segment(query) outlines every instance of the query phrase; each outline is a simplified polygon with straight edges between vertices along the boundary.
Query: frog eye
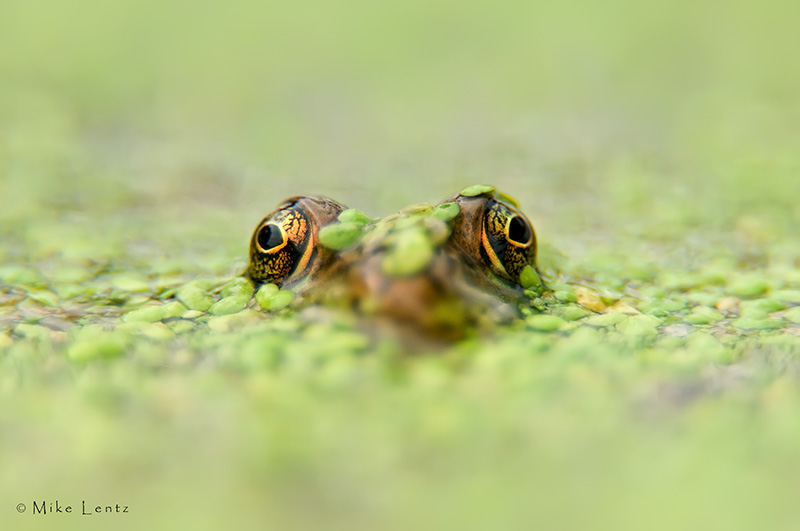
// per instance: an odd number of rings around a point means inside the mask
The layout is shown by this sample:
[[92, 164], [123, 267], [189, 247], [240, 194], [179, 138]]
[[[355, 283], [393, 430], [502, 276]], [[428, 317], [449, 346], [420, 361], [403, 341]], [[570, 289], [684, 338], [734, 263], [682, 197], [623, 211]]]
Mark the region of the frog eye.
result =
[[483, 224], [481, 238], [481, 254], [495, 273], [504, 278], [517, 282], [522, 269], [527, 265], [534, 265], [536, 247], [534, 231], [529, 221], [517, 208], [505, 202], [492, 198], [487, 201], [483, 214]]
[[267, 253], [273, 253], [279, 250], [285, 246], [287, 242], [286, 233], [280, 225], [268, 222], [260, 227], [257, 231], [255, 242], [259, 251]]
[[510, 243], [514, 245], [526, 246], [530, 245], [533, 235], [533, 230], [528, 221], [521, 216], [515, 215], [509, 219], [508, 225], [506, 228], [506, 235]]
[[488, 186], [473, 186], [446, 199], [439, 207], [455, 202], [458, 206], [458, 213], [449, 221], [452, 231], [448, 245], [459, 253], [462, 259], [475, 265], [474, 271], [484, 273], [473, 277], [479, 281], [484, 277], [492, 280], [499, 280], [503, 284], [514, 286], [519, 285], [521, 271], [528, 265], [535, 267], [536, 252], [537, 246], [535, 232], [529, 220], [519, 209], [516, 201]]
[[321, 266], [325, 252], [318, 248], [317, 235], [319, 228], [332, 222], [345, 207], [330, 199], [319, 197], [295, 197], [286, 201], [260, 222], [253, 234], [250, 246], [250, 261], [246, 273], [257, 284], [270, 282], [279, 285], [284, 285], [306, 277]]

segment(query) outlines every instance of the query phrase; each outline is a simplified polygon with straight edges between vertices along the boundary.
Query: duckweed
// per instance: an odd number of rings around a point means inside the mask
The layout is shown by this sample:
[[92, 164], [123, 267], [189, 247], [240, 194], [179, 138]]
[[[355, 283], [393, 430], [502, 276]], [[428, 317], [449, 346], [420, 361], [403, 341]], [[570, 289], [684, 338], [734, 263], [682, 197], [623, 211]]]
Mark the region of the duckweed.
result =
[[434, 250], [432, 242], [422, 230], [410, 230], [401, 232], [394, 241], [392, 246], [382, 263], [382, 269], [386, 274], [394, 276], [406, 276], [415, 274], [423, 270], [430, 264]]
[[150, 323], [160, 321], [167, 317], [167, 312], [166, 305], [158, 304], [149, 306], [133, 310], [123, 315], [122, 320], [129, 323], [138, 322]]
[[655, 300], [651, 301], [647, 301], [639, 305], [638, 309], [643, 312], [661, 317], [680, 311], [686, 307], [686, 302], [677, 300]]
[[177, 299], [183, 303], [189, 310], [206, 311], [211, 307], [214, 302], [214, 300], [208, 292], [195, 285], [186, 285], [178, 290], [176, 295]]
[[553, 315], [534, 315], [527, 318], [525, 322], [531, 328], [541, 331], [552, 331], [561, 329], [566, 325], [566, 321], [560, 317]]
[[783, 318], [793, 323], [800, 324], [800, 306], [792, 308], [784, 313]]
[[647, 315], [635, 315], [620, 321], [616, 325], [616, 329], [625, 335], [632, 336], [637, 336], [656, 335], [658, 332], [658, 327], [662, 324], [661, 320], [653, 316]]
[[554, 292], [554, 295], [557, 300], [564, 302], [576, 302], [577, 298], [573, 292], [564, 290], [559, 290]]
[[208, 309], [208, 313], [218, 316], [233, 314], [238, 312], [244, 309], [250, 299], [240, 296], [234, 295], [232, 296], [225, 297], [216, 302]]
[[698, 306], [693, 309], [690, 315], [685, 318], [686, 321], [693, 324], [708, 324], [719, 321], [723, 319], [722, 313], [715, 309], [704, 306]]
[[589, 315], [588, 311], [578, 306], [574, 305], [570, 305], [563, 307], [554, 309], [554, 313], [563, 319], [567, 321], [573, 321], [581, 319]]
[[434, 211], [435, 206], [431, 203], [427, 202], [423, 202], [406, 206], [402, 208], [399, 212], [403, 214], [407, 214], [412, 215], [413, 220], [415, 215], [421, 215], [426, 216], [430, 214]]
[[586, 288], [579, 287], [575, 290], [577, 298], [577, 303], [588, 310], [599, 313], [605, 310], [606, 305], [598, 294], [593, 292]]
[[[94, 515], [103, 527], [136, 528], [388, 529], [551, 528], [627, 531], [696, 528], [792, 530], [797, 527], [796, 478], [800, 463], [800, 257], [797, 199], [799, 77], [787, 59], [796, 47], [797, 2], [668, 3], [645, 10], [619, 1], [593, 8], [579, 21], [570, 3], [422, 3], [322, 5], [308, 18], [292, 3], [229, 2], [221, 10], [170, 2], [129, 2], [119, 10], [100, 2], [47, 3], [7, 0], [0, 5], [0, 117], [0, 382], [1, 528], [87, 527], [79, 505], [129, 506], [129, 514]], [[498, 183], [464, 188], [464, 195], [517, 196], [537, 231], [543, 287], [533, 267], [519, 278], [527, 297], [516, 319], [512, 302], [497, 302], [498, 324], [490, 316], [454, 343], [431, 344], [336, 302], [338, 292], [306, 293], [302, 302], [274, 285], [253, 289], [243, 274], [251, 226], [284, 196], [325, 192], [383, 215], [467, 185], [475, 175]], [[420, 269], [461, 212], [453, 204], [414, 206], [409, 239], [392, 241], [392, 224], [350, 208], [320, 235], [327, 248], [348, 248], [361, 237], [388, 253], [387, 269], [401, 275]], [[34, 515], [33, 500], [77, 504], [72, 514]], [[312, 303], [317, 295], [335, 301], [331, 308]], [[459, 327], [459, 302], [447, 309]]]
[[473, 185], [468, 187], [461, 190], [460, 195], [467, 197], [471, 197], [476, 196], [487, 193], [491, 193], [495, 191], [495, 189], [493, 186], [483, 185]]
[[219, 314], [208, 319], [207, 323], [210, 330], [216, 333], [223, 333], [238, 329], [244, 328], [249, 325], [259, 322], [263, 317], [260, 313], [250, 309], [246, 309], [235, 313], [225, 314]]
[[42, 284], [42, 280], [37, 272], [30, 268], [14, 265], [4, 265], [0, 267], [0, 281], [10, 284], [28, 286], [36, 286]]
[[120, 334], [106, 332], [97, 335], [89, 340], [78, 341], [72, 344], [66, 351], [66, 357], [71, 361], [77, 363], [87, 363], [99, 360], [108, 360], [123, 356], [129, 344], [127, 338]]
[[583, 322], [591, 326], [598, 327], [606, 327], [613, 326], [624, 321], [628, 318], [625, 314], [617, 312], [611, 312], [600, 315], [596, 315], [588, 318]]
[[49, 341], [52, 332], [47, 328], [39, 325], [22, 323], [17, 325], [14, 329], [14, 333], [22, 337], [39, 341]]
[[785, 306], [782, 302], [773, 298], [760, 298], [760, 299], [745, 301], [740, 304], [740, 311], [743, 312], [752, 309], [756, 309], [768, 313], [784, 310]]
[[27, 291], [27, 295], [30, 299], [34, 300], [43, 305], [51, 307], [55, 307], [58, 306], [59, 300], [59, 296], [55, 293], [49, 290], [41, 289]]
[[520, 274], [520, 284], [524, 287], [522, 288], [528, 289], [539, 286], [541, 282], [538, 274], [535, 269], [529, 265], [526, 265], [522, 270]]
[[739, 312], [739, 317], [745, 318], [761, 320], [769, 318], [769, 312], [760, 308], [756, 306], [748, 306], [744, 307], [740, 307]]
[[140, 277], [126, 274], [127, 275], [114, 275], [111, 279], [111, 285], [115, 288], [123, 291], [132, 292], [148, 292], [151, 288], [147, 281]]
[[176, 334], [186, 334], [195, 329], [195, 323], [189, 319], [185, 320], [179, 320], [171, 322], [168, 325], [171, 330]]
[[158, 341], [166, 341], [175, 337], [174, 331], [161, 322], [153, 323], [131, 322], [124, 323], [116, 327], [114, 331], [127, 333], [149, 338]]
[[189, 309], [185, 305], [178, 301], [171, 301], [163, 305], [164, 320], [166, 319], [183, 316]]
[[748, 318], [744, 317], [732, 321], [731, 324], [734, 328], [745, 330], [770, 330], [782, 328], [786, 325], [781, 321], [764, 318]]
[[266, 284], [260, 288], [256, 295], [256, 300], [263, 309], [268, 310], [279, 310], [289, 306], [295, 297], [295, 293], [290, 290], [279, 290], [276, 285]]
[[751, 276], [738, 279], [727, 286], [727, 292], [731, 295], [742, 298], [753, 298], [763, 294], [768, 290], [769, 284], [765, 278], [758, 276]]
[[321, 228], [319, 231], [319, 239], [321, 244], [326, 247], [333, 250], [341, 250], [351, 246], [359, 241], [364, 225], [363, 223], [350, 221], [331, 224]]
[[244, 299], [249, 299], [253, 296], [254, 290], [253, 284], [247, 279], [243, 277], [237, 277], [224, 284], [220, 289], [220, 294], [223, 298], [236, 297]]
[[800, 304], [800, 290], [779, 290], [771, 292], [771, 294], [774, 299], [785, 303]]
[[9, 335], [4, 333], [0, 333], [0, 349], [10, 347], [14, 342], [14, 341]]
[[453, 219], [459, 215], [460, 211], [460, 207], [457, 203], [451, 202], [443, 203], [435, 207], [432, 214], [435, 217], [444, 221], [449, 221]]
[[256, 300], [261, 307], [265, 309], [269, 309], [269, 299], [273, 296], [278, 293], [279, 287], [274, 284], [268, 283], [260, 286], [256, 294]]
[[347, 223], [353, 223], [361, 225], [368, 225], [372, 220], [361, 211], [357, 209], [346, 209], [339, 214], [338, 219], [340, 222]]

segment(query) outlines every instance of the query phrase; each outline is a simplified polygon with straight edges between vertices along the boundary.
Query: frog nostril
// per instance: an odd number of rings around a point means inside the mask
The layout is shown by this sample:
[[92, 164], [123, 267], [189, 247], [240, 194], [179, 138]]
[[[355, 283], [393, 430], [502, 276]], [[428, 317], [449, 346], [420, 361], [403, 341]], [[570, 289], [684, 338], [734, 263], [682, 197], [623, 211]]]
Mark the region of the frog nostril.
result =
[[258, 231], [257, 240], [258, 245], [262, 250], [267, 252], [284, 244], [284, 237], [279, 227], [271, 224], [266, 224]]
[[507, 233], [508, 238], [513, 242], [520, 245], [525, 245], [530, 243], [532, 233], [527, 223], [519, 216], [513, 216], [509, 222]]

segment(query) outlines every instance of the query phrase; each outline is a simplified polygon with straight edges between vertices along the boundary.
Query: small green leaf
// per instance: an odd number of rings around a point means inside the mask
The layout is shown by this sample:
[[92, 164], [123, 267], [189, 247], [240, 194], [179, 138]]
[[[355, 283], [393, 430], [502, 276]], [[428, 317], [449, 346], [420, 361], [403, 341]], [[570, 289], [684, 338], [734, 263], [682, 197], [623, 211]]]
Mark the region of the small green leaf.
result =
[[628, 316], [619, 312], [611, 312], [608, 313], [597, 315], [590, 317], [584, 321], [587, 324], [598, 327], [605, 327], [615, 325], [627, 319]]
[[709, 324], [723, 319], [723, 315], [717, 309], [706, 306], [698, 306], [693, 309], [692, 313], [685, 318], [686, 321], [692, 324]]
[[768, 330], [782, 328], [786, 325], [781, 321], [770, 319], [763, 319], [741, 318], [731, 322], [732, 326], [739, 329], [762, 330]]
[[224, 285], [220, 290], [220, 294], [222, 298], [234, 296], [250, 299], [253, 295], [254, 289], [252, 282], [246, 278], [242, 277], [236, 277]]
[[230, 296], [221, 299], [212, 305], [208, 310], [210, 314], [219, 316], [222, 315], [227, 315], [236, 313], [244, 309], [251, 297]]
[[57, 294], [49, 290], [38, 289], [36, 290], [32, 290], [27, 293], [28, 297], [36, 301], [45, 306], [54, 307], [58, 306], [59, 298]]
[[437, 206], [435, 208], [432, 215], [437, 218], [443, 221], [449, 221], [453, 219], [459, 215], [460, 211], [460, 207], [457, 203], [453, 202], [447, 202], [449, 203], [444, 203]]
[[543, 331], [553, 331], [561, 329], [566, 323], [566, 321], [560, 317], [553, 315], [541, 314], [543, 315], [533, 315], [527, 318], [525, 321], [528, 326], [536, 330]]
[[319, 240], [322, 245], [333, 250], [342, 250], [356, 243], [359, 239], [362, 233], [363, 224], [350, 221], [351, 222], [344, 222], [331, 224], [321, 228], [319, 232]]
[[372, 220], [361, 211], [357, 209], [346, 209], [339, 214], [338, 219], [340, 222], [347, 223], [356, 223], [361, 225], [365, 225], [370, 223]]
[[140, 322], [150, 323], [159, 321], [166, 317], [166, 314], [164, 305], [154, 305], [137, 309], [127, 313], [122, 316], [122, 321], [127, 323]]
[[408, 276], [421, 272], [429, 265], [433, 257], [433, 247], [432, 243], [422, 230], [409, 230], [399, 234], [388, 254], [383, 260], [382, 267], [384, 273], [395, 276]]
[[177, 299], [183, 303], [188, 308], [192, 310], [203, 311], [207, 311], [214, 302], [213, 298], [204, 290], [194, 285], [186, 285], [177, 291]]
[[146, 292], [151, 289], [149, 284], [141, 277], [129, 274], [122, 274], [120, 275], [116, 275], [111, 278], [111, 283], [113, 287], [122, 291], [129, 292]]
[[486, 193], [491, 193], [495, 191], [494, 187], [486, 185], [472, 185], [461, 190], [460, 195], [466, 197], [471, 197], [480, 195]]
[[42, 341], [50, 339], [51, 330], [46, 327], [40, 325], [21, 323], [14, 328], [15, 333], [29, 339], [34, 339]]
[[68, 359], [73, 362], [80, 363], [85, 363], [99, 359], [108, 359], [121, 356], [124, 352], [124, 344], [118, 341], [111, 339], [98, 339], [97, 341], [76, 343], [69, 348], [66, 354]]
[[756, 308], [765, 312], [770, 313], [782, 310], [786, 307], [782, 302], [774, 298], [762, 298], [748, 301], [745, 301], [740, 304], [740, 309]]
[[261, 285], [256, 293], [256, 300], [261, 307], [265, 309], [269, 309], [269, 299], [279, 291], [278, 285], [268, 283]]
[[553, 293], [557, 300], [564, 302], [576, 302], [577, 300], [576, 296], [572, 291], [564, 290], [560, 290]]
[[526, 265], [521, 272], [519, 281], [523, 288], [528, 289], [540, 285], [541, 281], [539, 276], [534, 267], [530, 265]]
[[170, 318], [179, 317], [188, 311], [188, 308], [182, 303], [178, 301], [172, 301], [163, 305], [163, 310], [164, 318]]
[[790, 322], [800, 324], [800, 305], [799, 307], [795, 307], [787, 311], [783, 315], [783, 317]]
[[771, 296], [775, 299], [779, 301], [787, 302], [791, 303], [800, 304], [800, 290], [780, 290], [778, 291], [771, 292]]
[[427, 214], [431, 213], [435, 209], [433, 204], [426, 202], [409, 205], [401, 209], [400, 212], [404, 214], [414, 215], [421, 214]]
[[589, 312], [578, 306], [572, 305], [556, 309], [556, 313], [562, 318], [568, 321], [572, 321], [580, 319], [589, 315]]
[[495, 191], [495, 198], [499, 200], [507, 203], [519, 209], [519, 204], [516, 199], [508, 195], [498, 191]]
[[295, 293], [290, 290], [280, 290], [269, 298], [268, 303], [268, 310], [279, 310], [289, 306], [295, 297]]
[[655, 335], [658, 331], [658, 326], [663, 322], [656, 317], [649, 315], [634, 315], [620, 322], [616, 325], [616, 329], [624, 335], [633, 336], [638, 336]]
[[742, 277], [728, 285], [727, 292], [735, 297], [750, 298], [756, 297], [766, 292], [769, 286], [765, 278], [757, 276]]

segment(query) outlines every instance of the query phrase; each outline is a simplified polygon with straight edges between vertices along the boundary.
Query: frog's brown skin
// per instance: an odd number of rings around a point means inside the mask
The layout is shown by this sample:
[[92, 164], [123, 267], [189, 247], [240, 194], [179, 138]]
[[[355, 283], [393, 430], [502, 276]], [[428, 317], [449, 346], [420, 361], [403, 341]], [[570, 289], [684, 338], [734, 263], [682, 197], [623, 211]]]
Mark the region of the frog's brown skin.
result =
[[389, 322], [410, 333], [418, 332], [428, 338], [457, 341], [470, 329], [483, 322], [508, 320], [516, 314], [518, 301], [525, 297], [518, 277], [525, 265], [535, 266], [536, 240], [532, 225], [516, 207], [499, 194], [485, 193], [474, 196], [453, 195], [441, 203], [458, 203], [460, 213], [446, 223], [435, 219], [431, 226], [442, 233], [427, 266], [413, 275], [388, 274], [382, 265], [391, 249], [385, 244], [402, 214], [381, 220], [390, 229], [374, 233], [347, 249], [335, 253], [318, 243], [319, 228], [334, 222], [344, 206], [330, 199], [319, 197], [297, 197], [286, 201], [258, 225], [251, 240], [250, 261], [246, 275], [257, 284], [271, 282], [296, 292], [307, 302], [324, 302], [351, 307], [382, 322]]
[[419, 330], [426, 336], [447, 340], [456, 340], [462, 337], [467, 329], [476, 324], [479, 315], [473, 311], [478, 308], [492, 308], [496, 313], [502, 309], [510, 316], [508, 305], [483, 291], [472, 288], [462, 263], [446, 249], [442, 248], [437, 251], [424, 273], [406, 277], [389, 276], [381, 270], [380, 263], [385, 256], [379, 251], [353, 262], [349, 269], [348, 282], [353, 300], [362, 313], [384, 316], [408, 331]]

